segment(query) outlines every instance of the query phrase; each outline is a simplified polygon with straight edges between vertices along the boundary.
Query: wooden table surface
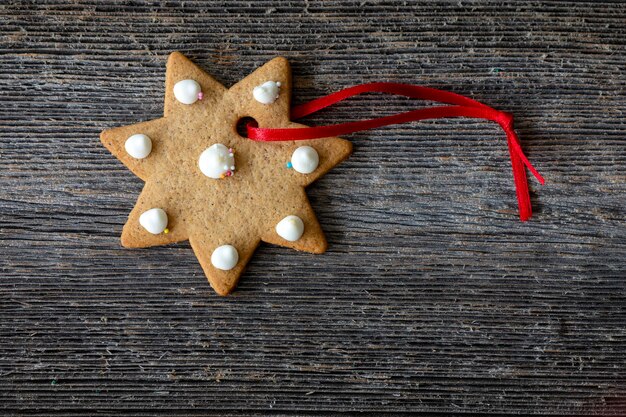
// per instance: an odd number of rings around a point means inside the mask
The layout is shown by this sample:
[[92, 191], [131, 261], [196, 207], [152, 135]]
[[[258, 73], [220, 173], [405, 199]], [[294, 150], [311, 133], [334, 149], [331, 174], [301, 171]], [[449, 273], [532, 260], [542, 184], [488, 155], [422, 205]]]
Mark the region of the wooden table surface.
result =
[[[48, 1], [3, 3], [0, 13], [0, 415], [253, 415], [266, 416], [351, 415], [457, 414], [626, 415], [626, 4], [622, 2], [357, 2], [185, 1]], [[232, 297], [214, 295], [188, 243], [142, 250], [122, 249], [118, 236], [143, 184], [99, 144], [100, 130], [161, 116], [166, 56], [176, 50], [183, 52], [228, 87], [277, 54], [288, 57], [293, 66], [295, 104], [359, 83], [378, 81], [405, 82], [452, 90], [514, 114], [525, 152], [547, 179], [545, 187], [531, 181], [534, 218], [520, 223], [505, 138], [495, 123], [456, 119], [405, 124], [346, 136], [355, 144], [353, 156], [307, 190], [329, 240], [329, 251], [319, 256], [262, 244]], [[413, 109], [417, 103], [369, 94], [306, 121], [319, 125]]]

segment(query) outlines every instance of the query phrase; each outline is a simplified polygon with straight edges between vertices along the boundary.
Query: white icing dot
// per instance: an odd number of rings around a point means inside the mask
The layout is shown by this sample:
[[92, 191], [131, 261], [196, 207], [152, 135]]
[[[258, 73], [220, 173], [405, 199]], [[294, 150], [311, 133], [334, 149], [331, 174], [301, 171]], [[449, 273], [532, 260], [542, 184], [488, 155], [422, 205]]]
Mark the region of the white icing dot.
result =
[[168, 217], [165, 211], [160, 208], [153, 208], [146, 211], [140, 215], [139, 220], [140, 225], [146, 229], [149, 232], [156, 235], [162, 233], [166, 228], [168, 224]]
[[127, 139], [125, 143], [125, 149], [128, 154], [132, 157], [138, 159], [142, 159], [148, 156], [151, 152], [152, 148], [152, 144], [151, 140], [147, 135], [143, 134], [134, 134]]
[[274, 102], [278, 98], [279, 92], [280, 82], [268, 81], [259, 86], [256, 86], [253, 90], [253, 95], [254, 99], [263, 104], [270, 104]]
[[301, 146], [296, 149], [293, 153], [291, 159], [291, 163], [293, 168], [298, 172], [303, 174], [307, 174], [311, 173], [318, 167], [319, 161], [319, 156], [316, 150], [310, 146]]
[[187, 79], [177, 82], [174, 86], [173, 91], [176, 99], [180, 102], [187, 105], [195, 103], [199, 99], [198, 94], [201, 93], [201, 86], [195, 80]]
[[304, 224], [301, 218], [294, 215], [289, 215], [280, 221], [275, 227], [277, 234], [286, 240], [291, 241], [296, 241], [300, 239], [304, 231]]
[[208, 177], [217, 179], [225, 175], [229, 168], [235, 166], [234, 156], [224, 144], [214, 144], [201, 153], [199, 160], [199, 167], [202, 173]]
[[239, 259], [238, 253], [235, 247], [231, 245], [222, 245], [214, 250], [211, 256], [211, 262], [214, 267], [223, 270], [230, 270], [234, 268], [237, 263]]

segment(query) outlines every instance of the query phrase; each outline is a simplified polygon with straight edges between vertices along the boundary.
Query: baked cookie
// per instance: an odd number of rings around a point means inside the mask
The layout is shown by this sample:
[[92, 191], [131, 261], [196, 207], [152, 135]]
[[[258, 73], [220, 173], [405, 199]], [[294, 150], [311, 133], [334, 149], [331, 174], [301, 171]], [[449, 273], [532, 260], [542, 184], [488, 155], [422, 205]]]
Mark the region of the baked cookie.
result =
[[290, 97], [292, 82], [289, 64], [285, 58], [274, 58], [228, 90], [180, 53], [173, 52], [167, 62], [164, 118], [102, 131], [100, 138], [105, 147], [135, 174], [146, 183], [122, 231], [121, 242], [124, 247], [141, 248], [189, 240], [210, 284], [219, 295], [226, 295], [233, 290], [253, 253], [261, 241], [313, 253], [323, 253], [327, 247], [325, 237], [305, 194], [304, 188], [350, 155], [352, 147], [351, 142], [338, 138], [300, 141], [260, 142], [242, 137], [237, 132], [237, 125], [241, 118], [252, 117], [261, 127], [280, 128], [295, 128], [304, 126], [290, 121]]

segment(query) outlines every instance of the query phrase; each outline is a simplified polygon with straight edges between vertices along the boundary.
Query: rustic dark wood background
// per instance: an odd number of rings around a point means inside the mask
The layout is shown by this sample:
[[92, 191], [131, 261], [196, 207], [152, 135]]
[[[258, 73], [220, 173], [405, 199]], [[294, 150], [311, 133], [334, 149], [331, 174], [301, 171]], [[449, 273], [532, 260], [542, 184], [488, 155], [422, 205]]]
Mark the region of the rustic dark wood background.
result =
[[[257, 415], [262, 416], [346, 415], [361, 410], [372, 416], [418, 413], [459, 414], [625, 415], [626, 411], [626, 4], [622, 2], [327, 2], [75, 1], [4, 2], [0, 7], [0, 415]], [[119, 243], [119, 232], [143, 184], [102, 147], [97, 136], [102, 129], [161, 116], [166, 56], [177, 49], [229, 86], [275, 55], [288, 56], [294, 69], [296, 104], [357, 83], [387, 80], [451, 89], [515, 114], [526, 153], [549, 181], [545, 186], [531, 185], [535, 215], [526, 225], [519, 222], [506, 142], [496, 124], [466, 120], [423, 122], [349, 135], [356, 147], [353, 156], [308, 190], [331, 247], [323, 256], [262, 245], [233, 296], [222, 298], [213, 294], [188, 244], [142, 250], [124, 250]], [[414, 103], [371, 95], [328, 111], [307, 122], [320, 124], [409, 110]]]

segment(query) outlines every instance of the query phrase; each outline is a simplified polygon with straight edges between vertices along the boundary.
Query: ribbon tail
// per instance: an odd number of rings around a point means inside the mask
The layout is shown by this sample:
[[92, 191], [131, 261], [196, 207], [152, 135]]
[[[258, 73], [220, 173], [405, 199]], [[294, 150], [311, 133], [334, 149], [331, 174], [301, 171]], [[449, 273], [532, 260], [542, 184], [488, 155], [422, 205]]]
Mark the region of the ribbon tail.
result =
[[507, 140], [510, 156], [518, 203], [520, 220], [525, 221], [529, 220], [532, 215], [532, 208], [524, 162], [520, 157], [513, 144], [515, 142], [515, 138], [511, 135], [507, 135]]
[[495, 119], [500, 125], [506, 134], [508, 147], [509, 150], [519, 209], [519, 214], [521, 221], [528, 221], [532, 215], [532, 207], [530, 197], [526, 172], [526, 166], [529, 169], [541, 184], [546, 183], [544, 179], [532, 165], [523, 152], [517, 136], [513, 127], [513, 116], [505, 112], [499, 112]]
[[506, 131], [508, 142], [509, 147], [513, 149], [522, 162], [531, 172], [539, 182], [541, 185], [545, 185], [545, 180], [528, 159], [525, 155], [522, 149], [517, 136], [514, 131], [506, 129]]

